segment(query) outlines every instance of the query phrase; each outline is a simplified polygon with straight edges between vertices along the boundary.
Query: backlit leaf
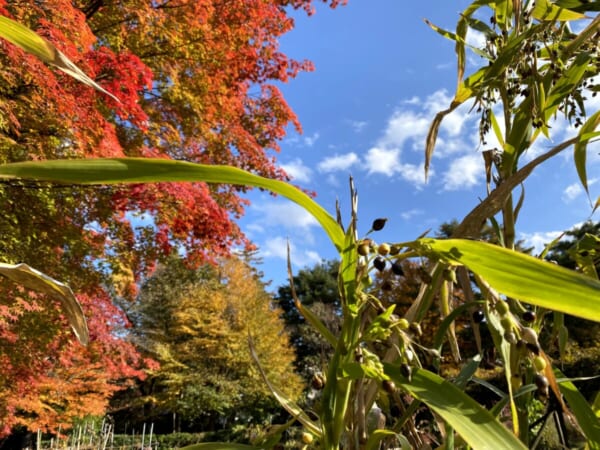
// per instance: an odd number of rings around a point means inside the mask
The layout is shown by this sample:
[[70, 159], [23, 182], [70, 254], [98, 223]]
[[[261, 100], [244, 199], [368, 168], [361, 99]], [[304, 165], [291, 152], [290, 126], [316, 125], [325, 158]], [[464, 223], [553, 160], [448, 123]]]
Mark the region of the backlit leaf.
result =
[[460, 389], [450, 382], [428, 371], [421, 369], [413, 370], [411, 382], [401, 375], [399, 366], [384, 363], [386, 374], [400, 387], [408, 392], [417, 399], [426, 404], [452, 426], [455, 431], [475, 450], [520, 449], [526, 448], [511, 432], [492, 416], [490, 412], [485, 409]]
[[432, 253], [448, 262], [462, 264], [485, 279], [493, 288], [506, 295], [533, 304], [591, 320], [600, 321], [600, 282], [568, 269], [538, 259], [525, 254], [513, 251], [483, 242], [458, 239], [439, 240], [424, 239], [415, 243], [426, 252]]
[[46, 294], [60, 301], [63, 312], [67, 318], [77, 338], [83, 345], [87, 345], [89, 338], [88, 328], [84, 314], [80, 304], [69, 287], [64, 284], [25, 264], [18, 264], [14, 265], [10, 264], [0, 263], [0, 274], [32, 290]]

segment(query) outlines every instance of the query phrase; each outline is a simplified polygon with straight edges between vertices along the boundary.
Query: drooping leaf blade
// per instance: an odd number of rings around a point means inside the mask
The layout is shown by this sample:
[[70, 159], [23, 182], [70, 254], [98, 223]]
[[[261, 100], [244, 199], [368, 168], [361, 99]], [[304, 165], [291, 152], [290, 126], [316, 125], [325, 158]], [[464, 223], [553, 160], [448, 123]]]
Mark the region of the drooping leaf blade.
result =
[[81, 82], [109, 96], [118, 102], [119, 99], [104, 89], [88, 76], [73, 63], [52, 44], [25, 26], [6, 17], [0, 15], [0, 37], [5, 39], [28, 53], [38, 57], [41, 61], [54, 66]]
[[401, 375], [400, 367], [392, 364], [384, 363], [386, 373], [396, 384], [432, 409], [451, 425], [456, 432], [475, 450], [520, 449], [526, 448], [511, 432], [492, 416], [490, 412], [485, 409], [460, 389], [450, 382], [429, 371], [421, 369], [414, 370], [410, 382]]
[[585, 190], [589, 194], [586, 166], [587, 152], [587, 146], [590, 138], [595, 136], [594, 130], [600, 125], [600, 111], [598, 111], [586, 120], [586, 121], [581, 128], [579, 134], [580, 140], [574, 145], [574, 160], [579, 178]]
[[58, 300], [61, 304], [62, 311], [66, 316], [73, 331], [77, 338], [83, 345], [87, 345], [89, 338], [89, 334], [86, 320], [81, 306], [68, 286], [41, 272], [23, 263], [14, 265], [4, 263], [0, 263], [0, 274], [32, 290], [46, 294]]
[[533, 304], [591, 320], [600, 321], [600, 282], [576, 272], [538, 259], [527, 255], [483, 242], [459, 239], [436, 240], [432, 239], [423, 239], [415, 243], [426, 253], [432, 253], [448, 262], [462, 264], [485, 279], [493, 288], [506, 295]]
[[[588, 448], [595, 449], [600, 449], [600, 419], [595, 415], [594, 411], [587, 401], [571, 381], [567, 380], [562, 380], [558, 385], [560, 390], [577, 420], [578, 424], [586, 436]], [[554, 370], [556, 377], [564, 378], [564, 376], [556, 367]]]
[[329, 213], [302, 191], [283, 181], [268, 179], [234, 167], [197, 164], [181, 161], [147, 158], [116, 158], [112, 159], [59, 160], [14, 163], [0, 166], [0, 179], [15, 178], [32, 179], [63, 183], [70, 183], [91, 185], [100, 184], [201, 181], [211, 183], [222, 183], [252, 186], [266, 189], [281, 195], [297, 203], [314, 216], [337, 248], [342, 249], [344, 234], [337, 222]]

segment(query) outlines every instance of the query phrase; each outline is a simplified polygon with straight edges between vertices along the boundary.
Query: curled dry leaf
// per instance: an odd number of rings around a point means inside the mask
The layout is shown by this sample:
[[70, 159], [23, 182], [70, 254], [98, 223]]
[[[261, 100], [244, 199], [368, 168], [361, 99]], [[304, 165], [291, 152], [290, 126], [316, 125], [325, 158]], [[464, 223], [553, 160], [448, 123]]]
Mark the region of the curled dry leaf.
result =
[[89, 338], [89, 333], [85, 317], [81, 306], [68, 286], [29, 266], [23, 263], [14, 265], [4, 263], [0, 263], [0, 274], [28, 288], [42, 293], [47, 294], [60, 301], [62, 309], [68, 320], [77, 338], [83, 345], [87, 345]]

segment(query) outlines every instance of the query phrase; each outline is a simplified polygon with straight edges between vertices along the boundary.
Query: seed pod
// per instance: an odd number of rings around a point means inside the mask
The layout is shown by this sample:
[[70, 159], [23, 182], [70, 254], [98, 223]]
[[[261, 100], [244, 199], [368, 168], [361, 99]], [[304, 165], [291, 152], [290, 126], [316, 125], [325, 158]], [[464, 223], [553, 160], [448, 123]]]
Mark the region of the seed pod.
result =
[[511, 344], [517, 344], [517, 338], [515, 333], [511, 331], [508, 331], [504, 333], [504, 339]]
[[455, 283], [457, 282], [457, 279], [455, 271], [451, 269], [445, 269], [443, 272], [443, 276], [445, 280], [450, 282]]
[[406, 378], [407, 378], [408, 382], [411, 382], [412, 380], [412, 367], [408, 364], [405, 363], [400, 366], [400, 371], [402, 375]]
[[541, 387], [543, 388], [539, 388], [536, 390], [537, 396], [538, 396], [540, 401], [544, 402], [547, 401], [547, 400], [549, 396], [549, 391], [548, 387]]
[[407, 319], [403, 318], [401, 318], [397, 321], [396, 325], [398, 328], [404, 331], [408, 329], [410, 325]]
[[394, 256], [395, 255], [399, 254], [402, 248], [396, 245], [392, 245], [390, 248], [390, 255]]
[[495, 303], [495, 308], [499, 315], [502, 316], [506, 315], [509, 311], [509, 307], [508, 303], [502, 300], [500, 300]]
[[370, 240], [364, 240], [359, 243], [357, 250], [358, 254], [362, 256], [367, 256], [370, 252]]
[[385, 225], [388, 219], [386, 218], [377, 218], [379, 219], [375, 219], [372, 224], [372, 229], [375, 231], [379, 231], [384, 228]]
[[385, 243], [381, 243], [383, 244], [380, 244], [377, 250], [380, 255], [384, 256], [390, 253], [390, 248], [389, 244]]
[[301, 438], [303, 443], [307, 445], [311, 444], [312, 443], [314, 438], [312, 434], [307, 432], [303, 432]]
[[534, 381], [535, 385], [540, 389], [549, 387], [549, 382], [545, 375], [538, 373], [534, 376]]
[[324, 374], [323, 374], [319, 372], [314, 374], [311, 380], [311, 386], [316, 390], [320, 390], [324, 388], [326, 382]]
[[531, 352], [536, 355], [539, 355], [541, 350], [539, 345], [527, 342], [526, 344], [526, 348]]
[[523, 314], [522, 317], [523, 321], [524, 321], [528, 323], [532, 323], [536, 318], [536, 313], [530, 310], [526, 310]]
[[537, 372], [543, 372], [547, 365], [546, 361], [543, 357], [538, 355], [534, 358], [532, 362], [533, 366]]
[[500, 322], [502, 326], [505, 331], [512, 331], [514, 325], [512, 320], [510, 317], [506, 316], [501, 318]]
[[403, 276], [404, 274], [404, 270], [403, 272], [402, 264], [398, 261], [396, 261], [392, 263], [391, 269], [394, 274], [398, 276]]
[[419, 337], [422, 336], [422, 332], [420, 324], [416, 322], [412, 322], [409, 326], [410, 329], [413, 334]]
[[374, 259], [373, 264], [376, 269], [380, 271], [382, 271], [385, 269], [386, 265], [386, 260], [380, 256], [379, 256]]
[[539, 347], [538, 337], [536, 331], [531, 328], [527, 327], [523, 327], [521, 331], [521, 336], [523, 340], [528, 343], [538, 345]]
[[485, 315], [483, 310], [479, 309], [477, 310], [475, 310], [472, 314], [472, 318], [474, 322], [478, 324], [482, 322], [485, 319]]
[[382, 386], [385, 391], [390, 394], [392, 394], [396, 391], [396, 387], [393, 381], [389, 380], [383, 380], [382, 382]]

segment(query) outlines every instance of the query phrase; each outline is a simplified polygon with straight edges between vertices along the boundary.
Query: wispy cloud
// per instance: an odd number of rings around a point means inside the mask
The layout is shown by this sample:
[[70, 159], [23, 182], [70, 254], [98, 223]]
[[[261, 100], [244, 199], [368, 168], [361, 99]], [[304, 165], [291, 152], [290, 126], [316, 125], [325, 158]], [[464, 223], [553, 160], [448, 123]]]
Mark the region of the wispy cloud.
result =
[[323, 259], [316, 251], [304, 249], [300, 250], [298, 248], [294, 243], [294, 241], [281, 236], [277, 236], [264, 242], [264, 244], [260, 246], [261, 250], [261, 257], [281, 259], [283, 264], [287, 259], [288, 242], [289, 242], [290, 254], [292, 264], [297, 267], [311, 266], [319, 262]]
[[373, 147], [367, 151], [365, 158], [366, 164], [369, 174], [381, 174], [389, 176], [393, 175], [398, 167], [399, 163], [400, 152], [400, 148], [389, 148], [391, 149], [377, 147]]
[[413, 218], [414, 217], [424, 214], [424, 211], [420, 209], [410, 209], [410, 210], [400, 213], [400, 217], [405, 220], [407, 221]]
[[254, 203], [252, 209], [261, 215], [260, 225], [265, 229], [273, 227], [282, 226], [290, 230], [297, 229], [307, 230], [312, 227], [317, 227], [318, 223], [314, 217], [297, 204], [290, 202], [284, 202], [272, 201], [274, 202]]
[[316, 132], [312, 134], [313, 135], [303, 137], [303, 141], [304, 145], [308, 147], [312, 147], [316, 142], [319, 139], [320, 135], [318, 132]]
[[539, 231], [541, 232], [525, 233], [519, 233], [519, 239], [524, 241], [524, 247], [533, 247], [534, 249], [533, 254], [540, 254], [544, 250], [547, 245], [555, 239], [562, 234], [562, 231], [544, 231], [546, 232]]
[[474, 186], [480, 182], [484, 173], [484, 167], [482, 155], [478, 153], [472, 153], [452, 160], [447, 170], [443, 175], [444, 189], [450, 191], [455, 190], [466, 189]]
[[361, 133], [365, 128], [368, 124], [368, 122], [366, 121], [352, 120], [348, 120], [349, 124], [356, 133]]
[[297, 158], [287, 163], [281, 164], [281, 167], [285, 170], [287, 174], [291, 176], [294, 181], [301, 182], [308, 182], [311, 180], [312, 170], [303, 163], [303, 161]]
[[359, 158], [357, 154], [353, 152], [340, 155], [337, 154], [333, 156], [326, 158], [319, 163], [317, 167], [320, 172], [327, 173], [339, 171], [346, 171], [354, 165], [359, 162]]
[[583, 193], [583, 189], [580, 182], [575, 183], [571, 184], [564, 189], [562, 196], [563, 202], [569, 203], [579, 196]]

